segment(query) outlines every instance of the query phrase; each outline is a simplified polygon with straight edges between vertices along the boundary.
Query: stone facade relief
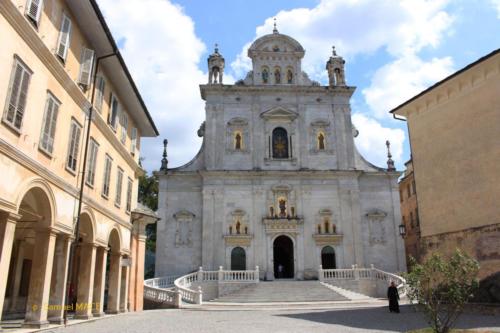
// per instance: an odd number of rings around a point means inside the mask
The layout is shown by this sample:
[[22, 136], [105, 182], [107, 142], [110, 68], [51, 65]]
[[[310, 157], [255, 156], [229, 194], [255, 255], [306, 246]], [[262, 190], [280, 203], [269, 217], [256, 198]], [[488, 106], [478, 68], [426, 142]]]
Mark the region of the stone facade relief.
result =
[[192, 236], [192, 226], [195, 215], [187, 210], [182, 210], [174, 214], [174, 218], [176, 222], [175, 241], [175, 246], [178, 247], [184, 246], [187, 247], [193, 247]]
[[366, 219], [368, 224], [368, 228], [369, 240], [370, 245], [381, 244], [386, 244], [386, 232], [384, 222], [388, 214], [380, 210], [373, 210], [366, 214]]

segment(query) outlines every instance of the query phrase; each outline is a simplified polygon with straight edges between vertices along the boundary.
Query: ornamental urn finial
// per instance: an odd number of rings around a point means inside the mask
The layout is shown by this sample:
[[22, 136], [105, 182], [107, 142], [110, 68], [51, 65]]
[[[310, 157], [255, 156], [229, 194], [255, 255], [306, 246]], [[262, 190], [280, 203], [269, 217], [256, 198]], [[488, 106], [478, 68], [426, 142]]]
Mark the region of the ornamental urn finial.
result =
[[396, 171], [396, 169], [394, 165], [394, 161], [392, 159], [392, 155], [390, 151], [390, 144], [389, 140], [386, 140], [387, 152], [387, 158], [388, 156], [387, 165], [387, 170], [390, 171]]
[[167, 152], [168, 139], [164, 139], [163, 143], [164, 145], [163, 157], [161, 163], [160, 171], [167, 171], [168, 167]]

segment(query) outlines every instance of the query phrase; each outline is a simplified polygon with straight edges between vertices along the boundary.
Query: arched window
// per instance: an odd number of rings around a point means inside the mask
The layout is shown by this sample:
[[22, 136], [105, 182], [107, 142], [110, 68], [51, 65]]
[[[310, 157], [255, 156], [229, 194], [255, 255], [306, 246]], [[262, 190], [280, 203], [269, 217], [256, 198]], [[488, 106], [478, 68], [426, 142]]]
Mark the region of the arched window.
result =
[[265, 67], [264, 67], [261, 72], [262, 78], [262, 82], [266, 84], [269, 82], [269, 70]]
[[322, 249], [321, 254], [321, 260], [322, 268], [325, 269], [335, 269], [336, 267], [335, 253], [334, 249], [330, 246], [326, 246]]
[[287, 72], [287, 82], [288, 84], [292, 84], [293, 82], [293, 73], [291, 69], [288, 69]]
[[325, 136], [323, 132], [319, 132], [318, 136], [317, 137], [317, 144], [318, 150], [324, 150], [325, 148]]
[[276, 67], [274, 71], [274, 74], [275, 84], [280, 84], [281, 82], [281, 71], [279, 67]]
[[241, 150], [243, 147], [243, 139], [241, 133], [238, 131], [236, 131], [234, 137], [234, 149], [237, 150]]
[[278, 159], [285, 159], [289, 157], [288, 146], [288, 135], [285, 129], [281, 127], [278, 127], [273, 130], [272, 135], [272, 154], [273, 158]]
[[244, 249], [240, 247], [235, 247], [231, 252], [231, 270], [246, 270], [246, 254]]

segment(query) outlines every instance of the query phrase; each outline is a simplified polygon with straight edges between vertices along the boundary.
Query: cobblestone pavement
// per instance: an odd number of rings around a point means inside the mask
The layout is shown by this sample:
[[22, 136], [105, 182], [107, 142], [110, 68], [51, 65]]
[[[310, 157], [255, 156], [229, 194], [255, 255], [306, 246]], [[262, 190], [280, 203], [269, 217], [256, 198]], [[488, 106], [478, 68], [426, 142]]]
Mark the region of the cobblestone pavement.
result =
[[[276, 333], [283, 332], [402, 332], [427, 326], [422, 316], [408, 306], [403, 306], [400, 314], [389, 313], [387, 307], [338, 309], [332, 310], [259, 310], [245, 311], [217, 310], [209, 311], [189, 309], [179, 310], [156, 310], [125, 314], [87, 323], [51, 330], [55, 333], [64, 333], [91, 332], [100, 333], [171, 332], [187, 333], [214, 332], [235, 332], [239, 333], [256, 332]], [[483, 331], [494, 332], [500, 332], [500, 316], [472, 315], [464, 314], [457, 327], [464, 328], [479, 328]]]

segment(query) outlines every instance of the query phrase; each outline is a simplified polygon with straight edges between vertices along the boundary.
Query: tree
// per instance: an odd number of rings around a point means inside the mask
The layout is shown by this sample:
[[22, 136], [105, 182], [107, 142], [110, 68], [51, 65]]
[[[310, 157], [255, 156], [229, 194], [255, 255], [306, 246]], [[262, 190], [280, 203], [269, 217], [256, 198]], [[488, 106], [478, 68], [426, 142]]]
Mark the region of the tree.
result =
[[[150, 175], [146, 173], [139, 178], [138, 197], [138, 201], [154, 211], [156, 211], [158, 207], [158, 178], [154, 174]], [[146, 268], [145, 277], [150, 278], [154, 276], [154, 260], [148, 259], [150, 256], [154, 256], [156, 249], [156, 231], [157, 223], [149, 224], [146, 227]], [[152, 263], [147, 263], [152, 261]]]
[[464, 305], [472, 296], [478, 285], [477, 275], [479, 270], [479, 265], [477, 261], [457, 249], [449, 258], [445, 258], [437, 253], [433, 254], [430, 258], [421, 264], [417, 263], [414, 258], [410, 258], [412, 268], [410, 273], [405, 274], [408, 286], [407, 295], [412, 302], [416, 302], [418, 308], [422, 310], [435, 333], [447, 333], [454, 324], [463, 311]]

